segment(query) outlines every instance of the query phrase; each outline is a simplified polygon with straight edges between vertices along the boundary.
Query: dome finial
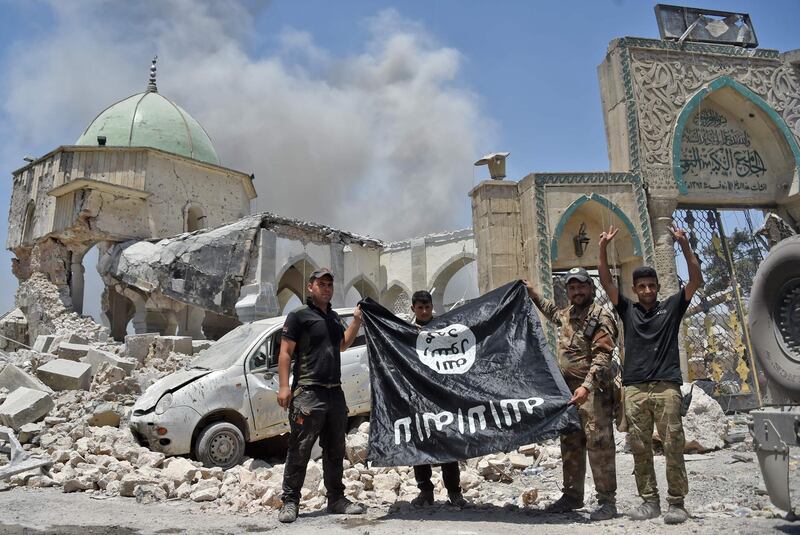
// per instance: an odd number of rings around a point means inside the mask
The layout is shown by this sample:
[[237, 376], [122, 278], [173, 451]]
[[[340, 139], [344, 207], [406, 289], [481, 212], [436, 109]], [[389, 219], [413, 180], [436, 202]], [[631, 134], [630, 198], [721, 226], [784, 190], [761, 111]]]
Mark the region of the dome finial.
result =
[[157, 92], [156, 79], [156, 74], [157, 70], [156, 65], [157, 59], [157, 55], [152, 59], [152, 64], [150, 68], [150, 73], [149, 82], [147, 86], [147, 92]]

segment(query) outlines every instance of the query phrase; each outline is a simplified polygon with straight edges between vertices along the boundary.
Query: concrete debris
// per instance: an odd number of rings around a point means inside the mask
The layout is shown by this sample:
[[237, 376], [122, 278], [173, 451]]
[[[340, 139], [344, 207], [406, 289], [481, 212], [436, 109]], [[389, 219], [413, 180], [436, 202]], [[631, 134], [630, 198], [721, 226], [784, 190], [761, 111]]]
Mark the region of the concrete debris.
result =
[[13, 391], [0, 406], [0, 424], [11, 428], [17, 431], [24, 424], [35, 422], [43, 418], [55, 406], [49, 394], [41, 391], [24, 387], [20, 387]]
[[137, 361], [129, 358], [122, 357], [111, 352], [90, 348], [86, 356], [80, 360], [91, 365], [92, 375], [96, 375], [101, 364], [105, 363], [109, 365], [122, 369], [126, 375], [130, 375], [137, 365]]
[[74, 361], [78, 361], [87, 356], [92, 347], [86, 344], [64, 342], [60, 344], [57, 350], [57, 354], [60, 358]]
[[28, 323], [22, 311], [17, 308], [0, 317], [0, 346], [0, 350], [12, 352], [26, 346], [28, 339]]
[[109, 332], [107, 328], [97, 324], [90, 318], [80, 316], [68, 308], [64, 301], [69, 296], [63, 296], [56, 285], [47, 278], [41, 271], [32, 272], [29, 277], [21, 282], [17, 292], [16, 301], [28, 322], [28, 338], [35, 341], [38, 336], [44, 334], [67, 335], [77, 335], [88, 341], [103, 341], [107, 340]]
[[346, 457], [352, 464], [361, 463], [365, 463], [366, 461], [368, 442], [368, 435], [369, 423], [363, 423], [356, 432], [348, 433], [346, 437]]
[[162, 358], [170, 353], [179, 353], [187, 355], [193, 355], [192, 337], [186, 336], [157, 336], [152, 345], [148, 354], [147, 359], [158, 358]]
[[51, 345], [52, 347], [57, 336], [51, 335], [39, 335], [36, 339], [33, 345], [33, 350], [40, 353], [46, 353], [51, 352]]
[[18, 388], [23, 387], [41, 391], [49, 394], [53, 392], [52, 389], [37, 378], [26, 373], [16, 366], [10, 363], [0, 363], [0, 388], [6, 388], [10, 393]]
[[92, 368], [90, 364], [86, 363], [63, 359], [55, 359], [38, 368], [37, 375], [44, 383], [55, 391], [70, 390], [89, 390], [91, 382], [91, 375]]
[[[683, 427], [685, 438], [684, 453], [703, 453], [725, 447], [725, 439], [727, 435], [727, 422], [724, 412], [718, 402], [700, 388], [694, 387], [692, 394], [692, 400], [687, 413], [683, 420]], [[691, 389], [691, 383], [684, 383], [681, 387], [682, 394], [687, 395]], [[661, 442], [657, 430], [654, 430], [654, 440]]]
[[232, 223], [211, 229], [182, 234], [171, 238], [148, 241], [133, 241], [111, 246], [100, 258], [98, 268], [107, 284], [143, 291], [151, 295], [161, 295], [178, 302], [202, 308], [217, 314], [236, 317], [235, 305], [240, 293], [241, 280], [245, 280], [259, 229], [268, 229], [286, 237], [296, 236], [304, 241], [330, 242], [332, 236], [342, 244], [356, 243], [364, 247], [377, 248], [383, 246], [383, 242], [314, 223], [287, 218], [268, 213], [249, 215]]
[[26, 444], [32, 442], [32, 439], [40, 434], [43, 429], [43, 425], [40, 423], [28, 423], [20, 426], [18, 433], [18, 439], [21, 444]]
[[103, 403], [95, 408], [92, 414], [87, 421], [88, 425], [98, 427], [106, 426], [117, 427], [119, 426], [121, 420], [121, 416], [115, 404], [111, 403]]
[[158, 335], [158, 333], [147, 333], [143, 334], [125, 335], [125, 346], [124, 357], [138, 361], [141, 364], [143, 364], [150, 351], [150, 347], [153, 343]]
[[[7, 427], [0, 426], [0, 440], [6, 442], [9, 459], [8, 463], [0, 467], [0, 481], [7, 479], [13, 476], [18, 476], [16, 481], [20, 481], [18, 474], [28, 473], [33, 476], [33, 470], [39, 473], [41, 468], [49, 466], [53, 464], [48, 458], [37, 456], [31, 456], [25, 451], [12, 430]], [[25, 483], [24, 476], [21, 481]]]

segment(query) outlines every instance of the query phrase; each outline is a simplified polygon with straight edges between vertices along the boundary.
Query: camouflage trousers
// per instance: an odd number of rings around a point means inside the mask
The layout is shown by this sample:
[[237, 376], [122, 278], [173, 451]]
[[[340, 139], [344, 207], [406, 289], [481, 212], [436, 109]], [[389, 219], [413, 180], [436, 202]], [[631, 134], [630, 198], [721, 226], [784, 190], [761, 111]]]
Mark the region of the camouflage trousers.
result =
[[662, 441], [666, 465], [666, 477], [668, 485], [667, 501], [674, 505], [682, 505], [688, 490], [688, 481], [683, 456], [685, 440], [680, 412], [681, 396], [679, 385], [670, 382], [656, 381], [625, 386], [625, 409], [628, 422], [628, 436], [635, 463], [634, 472], [639, 495], [646, 501], [658, 501], [659, 497], [653, 460], [652, 439], [654, 425]]
[[[563, 467], [563, 493], [583, 503], [587, 453], [599, 503], [615, 504], [616, 488], [615, 443], [613, 433], [613, 405], [612, 390], [609, 385], [602, 390], [596, 390], [589, 394], [587, 401], [578, 407], [582, 430], [571, 434], [560, 436]], [[573, 385], [568, 380], [568, 385], [573, 392], [580, 384]]]

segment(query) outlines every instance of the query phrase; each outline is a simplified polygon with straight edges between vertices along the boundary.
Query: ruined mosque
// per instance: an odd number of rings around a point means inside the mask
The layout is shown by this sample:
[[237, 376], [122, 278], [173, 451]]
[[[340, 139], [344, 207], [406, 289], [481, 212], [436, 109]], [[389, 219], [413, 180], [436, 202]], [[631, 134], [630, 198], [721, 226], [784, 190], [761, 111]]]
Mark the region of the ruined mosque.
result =
[[[759, 48], [747, 14], [691, 13], [657, 12], [661, 39], [625, 37], [612, 40], [598, 70], [610, 165], [608, 172], [531, 173], [515, 181], [505, 177], [505, 153], [492, 153], [475, 164], [488, 164], [491, 176], [469, 192], [472, 203], [472, 228], [391, 243], [273, 213], [250, 214], [250, 202], [257, 195], [251, 174], [222, 166], [208, 132], [185, 110], [157, 90], [155, 61], [145, 91], [128, 97], [101, 111], [73, 144], [60, 146], [14, 171], [7, 246], [14, 254], [13, 271], [21, 285], [16, 304], [27, 319], [29, 341], [37, 335], [35, 292], [24, 291], [33, 279], [54, 285], [65, 308], [82, 313], [84, 283], [84, 254], [95, 245], [100, 250], [97, 268], [103, 280], [102, 319], [113, 338], [122, 341], [130, 323], [136, 333], [154, 332], [215, 339], [240, 323], [280, 314], [292, 296], [303, 297], [306, 275], [324, 265], [338, 275], [334, 305], [340, 307], [351, 288], [397, 311], [406, 310], [412, 290], [431, 289], [437, 310], [444, 308], [444, 289], [456, 271], [477, 261], [478, 291], [482, 293], [519, 278], [533, 279], [547, 297], [554, 296], [554, 274], [579, 265], [591, 268], [597, 264], [596, 238], [609, 224], [622, 228], [611, 255], [623, 293], [628, 293], [631, 270], [644, 263], [657, 267], [665, 295], [677, 289], [680, 275], [669, 227], [680, 210], [685, 225], [699, 224], [692, 214], [707, 209], [763, 209], [797, 232], [800, 219], [800, 50], [785, 52]], [[699, 358], [686, 343], [682, 365], [686, 374], [692, 358]], [[732, 300], [723, 294], [715, 303]]]

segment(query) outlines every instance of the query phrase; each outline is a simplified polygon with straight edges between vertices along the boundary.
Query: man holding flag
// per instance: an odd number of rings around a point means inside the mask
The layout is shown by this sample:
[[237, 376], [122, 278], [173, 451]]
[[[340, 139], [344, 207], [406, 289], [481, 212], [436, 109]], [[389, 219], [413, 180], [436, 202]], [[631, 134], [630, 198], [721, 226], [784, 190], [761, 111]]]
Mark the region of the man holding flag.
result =
[[[458, 461], [441, 464], [443, 481], [448, 493], [449, 502], [456, 507], [465, 507], [467, 503], [462, 494], [460, 486], [460, 469]], [[430, 463], [414, 466], [415, 478], [421, 493], [412, 501], [412, 505], [419, 507], [434, 504], [434, 487], [431, 481], [432, 469]], [[413, 324], [422, 327], [429, 324], [433, 319], [432, 295], [424, 289], [413, 293], [411, 309], [414, 315]]]
[[587, 451], [600, 506], [589, 515], [592, 520], [609, 520], [617, 514], [615, 495], [616, 491], [615, 446], [613, 434], [613, 391], [610, 365], [618, 331], [612, 314], [594, 302], [595, 288], [591, 278], [584, 268], [572, 268], [564, 278], [570, 307], [559, 309], [552, 301], [545, 299], [526, 281], [528, 292], [534, 303], [547, 319], [559, 326], [558, 355], [559, 366], [570, 390], [573, 394], [569, 403], [577, 405], [582, 430], [560, 436], [563, 467], [563, 495], [546, 510], [552, 513], [563, 513], [583, 507]]

